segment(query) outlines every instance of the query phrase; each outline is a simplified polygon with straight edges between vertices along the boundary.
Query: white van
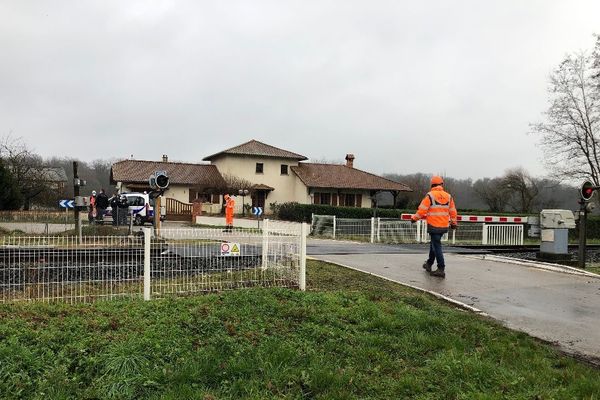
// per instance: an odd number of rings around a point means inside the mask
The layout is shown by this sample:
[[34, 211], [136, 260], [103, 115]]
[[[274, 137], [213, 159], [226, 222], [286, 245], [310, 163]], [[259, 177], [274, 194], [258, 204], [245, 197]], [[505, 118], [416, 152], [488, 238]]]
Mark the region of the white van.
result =
[[[127, 198], [128, 208], [128, 215], [133, 216], [133, 223], [136, 225], [142, 225], [146, 223], [154, 223], [154, 211], [155, 199], [151, 198], [148, 193], [133, 192], [131, 193], [121, 193]], [[112, 209], [109, 205], [103, 218], [105, 223], [112, 222]], [[160, 217], [161, 221], [164, 221], [166, 212], [166, 208], [163, 204], [161, 207], [161, 213]]]

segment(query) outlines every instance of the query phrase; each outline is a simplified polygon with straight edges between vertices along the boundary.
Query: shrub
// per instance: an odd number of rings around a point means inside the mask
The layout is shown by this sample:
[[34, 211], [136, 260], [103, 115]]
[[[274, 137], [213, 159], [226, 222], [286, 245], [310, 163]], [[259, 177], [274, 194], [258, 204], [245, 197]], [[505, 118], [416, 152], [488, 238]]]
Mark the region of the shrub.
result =
[[370, 218], [374, 216], [377, 211], [377, 217], [388, 218], [399, 218], [402, 213], [411, 213], [415, 210], [387, 209], [379, 209], [352, 207], [341, 207], [324, 205], [308, 204], [300, 204], [296, 202], [288, 202], [280, 205], [276, 216], [282, 220], [298, 222], [311, 222], [312, 214], [321, 215], [334, 215], [339, 218]]

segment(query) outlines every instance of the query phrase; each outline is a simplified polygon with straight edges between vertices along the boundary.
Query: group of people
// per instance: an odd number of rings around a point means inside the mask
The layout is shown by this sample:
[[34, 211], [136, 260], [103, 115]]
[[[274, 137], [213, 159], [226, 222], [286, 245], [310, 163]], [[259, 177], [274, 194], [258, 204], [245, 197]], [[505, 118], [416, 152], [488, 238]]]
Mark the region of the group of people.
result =
[[103, 221], [103, 218], [109, 205], [109, 199], [106, 194], [104, 189], [101, 189], [99, 194], [94, 190], [91, 195], [89, 201], [89, 205], [88, 220], [91, 224]]
[[116, 191], [111, 198], [107, 196], [104, 189], [101, 189], [99, 194], [94, 190], [91, 195], [89, 201], [88, 221], [92, 224], [97, 223], [102, 223], [108, 207], [111, 206], [112, 222], [113, 226], [123, 225], [127, 224], [128, 209], [129, 205], [125, 195], [120, 195]]

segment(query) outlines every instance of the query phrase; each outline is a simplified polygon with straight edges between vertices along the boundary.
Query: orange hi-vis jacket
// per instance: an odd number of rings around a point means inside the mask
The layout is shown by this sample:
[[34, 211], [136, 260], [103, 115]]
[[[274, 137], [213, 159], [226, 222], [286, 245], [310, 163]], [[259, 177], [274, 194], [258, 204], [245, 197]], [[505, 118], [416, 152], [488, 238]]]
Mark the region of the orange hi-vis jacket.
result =
[[230, 198], [226, 200], [226, 207], [225, 211], [226, 217], [226, 224], [230, 225], [233, 224], [233, 218], [235, 202], [230, 196]]
[[426, 195], [421, 202], [416, 213], [412, 217], [413, 220], [426, 219], [428, 226], [428, 232], [439, 233], [446, 233], [450, 224], [456, 225], [457, 221], [457, 213], [454, 201], [452, 197], [449, 193], [445, 192], [442, 186], [435, 186]]

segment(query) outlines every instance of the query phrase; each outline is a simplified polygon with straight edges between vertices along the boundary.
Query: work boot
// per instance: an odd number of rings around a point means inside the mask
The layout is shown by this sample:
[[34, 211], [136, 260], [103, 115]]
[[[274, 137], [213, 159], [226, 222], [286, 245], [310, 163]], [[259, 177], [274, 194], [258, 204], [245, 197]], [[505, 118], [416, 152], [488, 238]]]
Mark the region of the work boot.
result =
[[431, 266], [428, 262], [424, 262], [422, 266], [427, 272], [431, 272], [432, 270], [432, 264]]
[[445, 269], [443, 268], [439, 268], [434, 271], [430, 272], [430, 275], [433, 276], [443, 278], [445, 278]]

